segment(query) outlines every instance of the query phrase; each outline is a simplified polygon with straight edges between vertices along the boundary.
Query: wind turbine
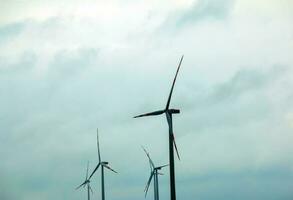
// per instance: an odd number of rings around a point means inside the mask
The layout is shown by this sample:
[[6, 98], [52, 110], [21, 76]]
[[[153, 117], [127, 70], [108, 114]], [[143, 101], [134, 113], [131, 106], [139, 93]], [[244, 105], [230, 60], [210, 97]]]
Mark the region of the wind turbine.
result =
[[155, 166], [149, 155], [149, 153], [145, 150], [146, 149], [142, 147], [147, 156], [148, 157], [151, 171], [151, 173], [146, 186], [145, 191], [145, 197], [146, 197], [150, 183], [151, 183], [152, 179], [154, 179], [154, 200], [159, 200], [159, 191], [158, 178], [158, 174], [162, 175], [162, 174], [158, 172], [158, 171], [167, 166], [169, 165], [164, 165], [156, 167]]
[[88, 178], [88, 173], [89, 161], [87, 164], [87, 168], [86, 175], [84, 183], [83, 183], [76, 188], [77, 189], [78, 189], [83, 186], [83, 187], [87, 186], [87, 188], [88, 200], [90, 200], [90, 192], [94, 193], [93, 192], [92, 189], [90, 185], [90, 180]]
[[116, 171], [112, 169], [109, 165], [109, 162], [105, 161], [102, 161], [101, 158], [99, 145], [99, 141], [98, 128], [97, 131], [97, 144], [98, 154], [99, 162], [96, 167], [91, 174], [88, 179], [90, 180], [91, 178], [100, 166], [101, 166], [101, 184], [102, 196], [102, 200], [105, 200], [105, 196], [104, 183], [104, 168], [105, 168], [115, 173], [117, 173]]
[[175, 77], [172, 84], [171, 91], [170, 91], [166, 106], [163, 110], [156, 111], [136, 116], [134, 118], [144, 117], [147, 116], [160, 115], [164, 113], [165, 113], [169, 128], [169, 153], [170, 173], [170, 194], [171, 200], [176, 200], [175, 178], [174, 154], [173, 143], [177, 154], [179, 161], [180, 159], [177, 148], [173, 131], [172, 115], [175, 114], [179, 114], [181, 110], [177, 109], [171, 109], [169, 108], [173, 90], [176, 80], [181, 64], [183, 59], [183, 55], [182, 54], [176, 73]]

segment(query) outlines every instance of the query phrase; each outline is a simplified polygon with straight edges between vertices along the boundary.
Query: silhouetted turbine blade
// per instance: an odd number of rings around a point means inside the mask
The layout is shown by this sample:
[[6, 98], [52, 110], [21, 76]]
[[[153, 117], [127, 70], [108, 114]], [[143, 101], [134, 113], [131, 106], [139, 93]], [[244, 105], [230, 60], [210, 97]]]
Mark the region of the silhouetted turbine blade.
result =
[[88, 172], [89, 164], [89, 160], [87, 163], [87, 167], [86, 176], [85, 180], [87, 180], [88, 176]]
[[147, 195], [148, 189], [151, 182], [152, 178], [154, 174], [154, 170], [152, 173], [151, 171], [151, 174], [147, 183], [145, 190], [145, 198]]
[[115, 173], [119, 173], [113, 169], [109, 166], [107, 165], [102, 165], [105, 167]]
[[99, 164], [101, 161], [100, 151], [99, 144], [99, 140], [98, 131], [98, 127], [97, 129], [97, 146], [98, 152]]
[[175, 140], [174, 134], [172, 134], [173, 138], [173, 141], [176, 152], [178, 158], [180, 161], [180, 158], [177, 147]]
[[179, 63], [176, 73], [175, 77], [172, 84], [171, 91], [170, 91], [166, 106], [166, 111], [169, 107], [170, 103], [173, 90], [176, 80], [180, 67], [184, 56], [183, 54], [182, 56]]
[[76, 190], [85, 185], [87, 183], [85, 182], [84, 182], [76, 188]]
[[143, 146], [142, 147], [149, 160], [149, 162], [154, 169], [155, 167], [153, 161], [151, 159], [149, 154]]
[[[148, 157], [150, 169], [152, 172], [152, 164], [149, 158]], [[145, 153], [147, 156], [148, 154], [148, 153], [142, 145], [141, 146], [141, 147]]]
[[167, 166], [169, 166], [169, 164], [167, 164], [165, 165], [160, 166], [157, 168], [163, 168]]
[[[167, 118], [167, 122], [168, 122], [169, 129], [173, 130], [172, 123], [172, 116], [167, 112], [166, 114]], [[175, 140], [175, 138], [173, 132], [170, 134], [172, 134], [173, 142], [176, 152], [178, 158], [180, 161], [180, 158], [177, 147]]]
[[90, 185], [89, 184], [89, 188], [92, 194], [93, 194], [93, 191]]
[[[174, 131], [173, 130], [172, 123], [172, 117], [170, 113], [166, 112], [166, 116], [169, 129], [170, 130]], [[174, 132], [172, 132], [172, 133], [173, 133]]]
[[89, 178], [88, 177], [88, 181], [93, 175], [99, 167], [100, 165], [100, 163], [99, 163], [91, 174]]
[[150, 161], [149, 159], [149, 161], [150, 171], [154, 170], [153, 169], [152, 163]]
[[136, 118], [147, 116], [159, 115], [164, 113], [166, 111], [164, 110], [158, 110], [160, 111], [156, 111], [148, 113], [147, 113], [133, 117]]

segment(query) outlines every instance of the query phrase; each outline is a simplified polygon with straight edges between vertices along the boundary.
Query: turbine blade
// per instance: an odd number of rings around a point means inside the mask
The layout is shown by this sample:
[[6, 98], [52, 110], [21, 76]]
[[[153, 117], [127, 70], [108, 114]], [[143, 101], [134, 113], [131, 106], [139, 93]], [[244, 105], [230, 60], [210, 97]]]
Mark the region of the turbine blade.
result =
[[166, 115], [167, 117], [167, 121], [169, 126], [169, 130], [171, 130], [170, 132], [172, 133], [169, 133], [173, 135], [172, 136], [173, 143], [175, 147], [176, 153], [179, 160], [180, 160], [180, 158], [177, 147], [175, 139], [173, 132], [172, 121], [172, 115], [170, 115], [167, 111]]
[[172, 134], [173, 138], [173, 142], [176, 152], [178, 158], [180, 161], [180, 158], [177, 147], [175, 140], [175, 138], [174, 134]]
[[151, 163], [149, 159], [149, 163], [150, 171], [154, 170], [153, 169], [152, 163]]
[[119, 173], [113, 169], [108, 165], [102, 165], [105, 167], [115, 173]]
[[147, 116], [159, 115], [164, 113], [166, 111], [164, 110], [158, 110], [160, 111], [156, 111], [148, 113], [147, 113], [140, 115], [135, 116], [134, 118], [137, 118]]
[[147, 156], [149, 160], [150, 165], [154, 168], [155, 168], [154, 164], [152, 160], [153, 159], [151, 159], [149, 154], [143, 146], [141, 146]]
[[89, 181], [90, 179], [99, 167], [100, 165], [100, 163], [99, 163], [91, 174], [89, 178], [88, 179]]
[[99, 145], [99, 141], [98, 128], [97, 129], [97, 146], [98, 152], [99, 164], [101, 161], [100, 150]]
[[86, 182], [84, 182], [75, 189], [78, 190], [78, 189], [86, 184]]
[[89, 188], [92, 194], [93, 194], [93, 191], [90, 185], [89, 184]]
[[163, 168], [167, 166], [169, 166], [169, 164], [165, 164], [167, 165], [163, 165], [156, 168]]
[[152, 178], [154, 175], [154, 171], [152, 171], [146, 186], [145, 189], [145, 198], [147, 195], [148, 189], [151, 182]]
[[166, 111], [169, 107], [170, 103], [173, 90], [176, 80], [180, 67], [184, 56], [183, 54], [182, 56], [179, 63], [176, 73], [175, 77], [172, 84], [171, 91], [170, 91], [166, 106]]
[[86, 176], [85, 180], [87, 180], [88, 176], [89, 162], [89, 160], [87, 163], [87, 167]]
[[166, 112], [166, 116], [169, 129], [169, 134], [173, 134], [173, 130], [172, 119], [172, 114], [171, 114], [168, 112]]

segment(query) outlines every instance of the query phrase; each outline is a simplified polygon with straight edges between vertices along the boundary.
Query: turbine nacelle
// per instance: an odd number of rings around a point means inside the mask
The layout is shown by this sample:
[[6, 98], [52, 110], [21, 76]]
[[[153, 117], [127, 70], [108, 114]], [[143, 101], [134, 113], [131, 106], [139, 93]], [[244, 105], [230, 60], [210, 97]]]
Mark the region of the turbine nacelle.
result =
[[155, 167], [154, 170], [160, 170], [165, 167], [170, 165], [168, 164], [164, 165], [158, 167]]
[[100, 165], [108, 165], [110, 163], [105, 161], [100, 163], [102, 164]]
[[166, 111], [172, 114], [179, 114], [180, 112], [180, 110], [178, 109], [169, 109]]

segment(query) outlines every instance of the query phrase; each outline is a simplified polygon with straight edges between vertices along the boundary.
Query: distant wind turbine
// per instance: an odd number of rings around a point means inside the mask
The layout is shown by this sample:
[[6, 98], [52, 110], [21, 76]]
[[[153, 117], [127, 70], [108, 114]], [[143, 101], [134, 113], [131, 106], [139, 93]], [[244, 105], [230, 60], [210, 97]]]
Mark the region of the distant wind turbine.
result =
[[177, 155], [179, 160], [180, 160], [179, 154], [177, 148], [173, 131], [172, 114], [176, 114], [180, 113], [180, 109], [171, 109], [169, 108], [173, 90], [176, 80], [181, 64], [183, 59], [183, 55], [182, 54], [176, 73], [175, 77], [172, 84], [171, 91], [170, 91], [166, 106], [164, 110], [161, 110], [148, 113], [136, 116], [134, 118], [144, 117], [147, 116], [160, 115], [164, 113], [165, 113], [167, 120], [169, 128], [169, 153], [170, 173], [170, 194], [171, 200], [176, 200], [176, 196], [175, 179], [174, 153], [173, 144], [174, 144]]
[[98, 128], [97, 131], [97, 144], [98, 154], [99, 162], [96, 167], [91, 174], [89, 178], [90, 181], [91, 178], [100, 166], [101, 166], [101, 184], [102, 196], [102, 200], [105, 200], [105, 196], [104, 183], [104, 168], [105, 168], [115, 173], [118, 173], [110, 167], [108, 162], [106, 161], [101, 161], [101, 158], [99, 145], [99, 141]]
[[150, 157], [149, 153], [142, 147], [147, 156], [148, 157], [151, 171], [151, 173], [146, 186], [145, 191], [145, 197], [146, 197], [148, 190], [149, 187], [152, 180], [153, 178], [154, 180], [154, 200], [159, 200], [159, 191], [158, 178], [158, 174], [163, 175], [158, 172], [158, 171], [167, 166], [169, 165], [164, 165], [156, 167], [155, 166], [151, 158]]
[[88, 178], [88, 173], [89, 161], [87, 164], [87, 168], [86, 175], [84, 183], [83, 183], [76, 188], [77, 189], [78, 189], [83, 186], [83, 187], [87, 186], [87, 188], [88, 200], [90, 200], [90, 192], [93, 193], [92, 189], [90, 185], [90, 180]]

